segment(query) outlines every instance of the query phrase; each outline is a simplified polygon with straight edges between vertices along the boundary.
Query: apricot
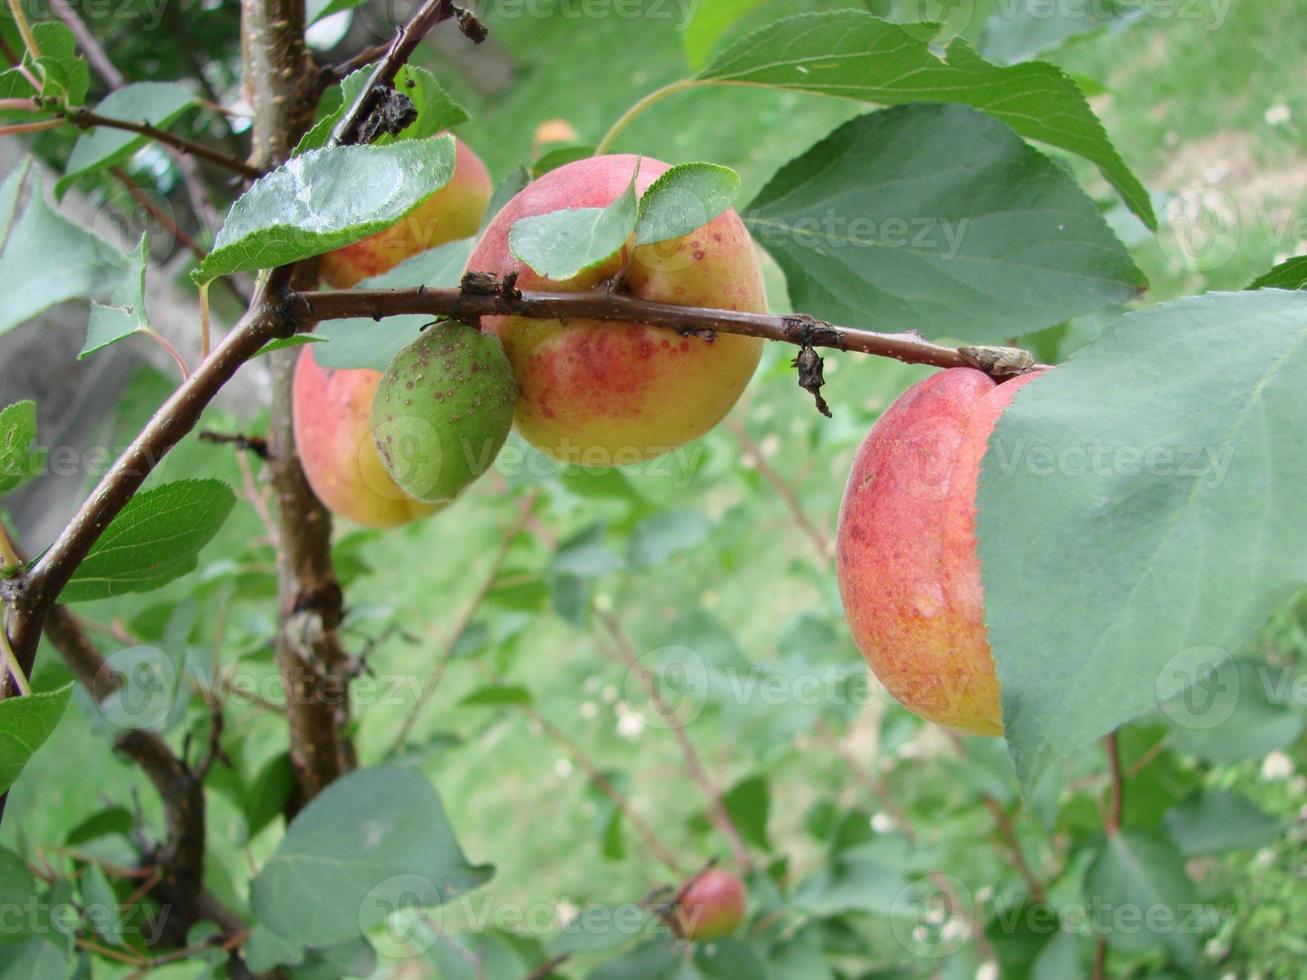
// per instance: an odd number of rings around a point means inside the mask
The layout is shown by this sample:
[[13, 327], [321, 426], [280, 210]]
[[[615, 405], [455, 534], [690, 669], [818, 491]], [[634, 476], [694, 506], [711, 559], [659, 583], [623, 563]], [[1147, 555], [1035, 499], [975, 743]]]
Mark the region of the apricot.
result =
[[322, 256], [320, 269], [322, 277], [336, 289], [351, 288], [363, 279], [384, 273], [415, 254], [448, 242], [476, 234], [492, 194], [493, 187], [489, 173], [481, 159], [461, 140], [456, 140], [456, 158], [455, 169], [450, 181], [429, 197], [414, 210], [385, 230]]
[[373, 399], [382, 375], [371, 369], [323, 369], [317, 365], [310, 345], [299, 357], [293, 380], [292, 412], [295, 440], [305, 474], [316, 495], [331, 512], [370, 527], [391, 527], [434, 513], [444, 505], [419, 502], [399, 488], [385, 470], [372, 437], [370, 416]]
[[[558, 460], [592, 466], [616, 466], [653, 458], [706, 433], [733, 407], [755, 370], [763, 343], [755, 338], [722, 334], [707, 338], [643, 324], [576, 318], [565, 321], [487, 316], [482, 324], [501, 338], [521, 391], [515, 421], [522, 437]], [[729, 209], [685, 237], [624, 250], [610, 260], [567, 281], [556, 282], [538, 274], [511, 254], [508, 235], [515, 221], [565, 208], [604, 208], [628, 188], [638, 158], [628, 155], [609, 155], [572, 162], [547, 173], [521, 191], [490, 222], [468, 262], [468, 270], [499, 274], [518, 273], [518, 288], [569, 292], [591, 289], [625, 271], [622, 288], [636, 297], [673, 304], [758, 312], [766, 310], [762, 271], [752, 240], [738, 214]], [[669, 165], [646, 157], [640, 163], [637, 191], [642, 193]]]
[[841, 504], [837, 537], [837, 574], [846, 616], [854, 639], [876, 677], [908, 709], [926, 719], [965, 733], [993, 736], [1004, 732], [999, 686], [984, 624], [984, 604], [975, 528], [977, 483], [987, 442], [1000, 415], [1021, 388], [1039, 375], [1035, 372], [998, 384], [980, 370], [956, 367], [936, 374], [909, 389], [881, 416], [857, 452]]
[[672, 926], [677, 935], [689, 940], [706, 941], [724, 937], [734, 933], [744, 921], [747, 911], [747, 894], [743, 881], [728, 872], [713, 867], [702, 874], [685, 889], [673, 913]]
[[499, 339], [460, 322], [447, 321], [428, 328], [395, 356], [383, 375], [372, 402], [371, 418], [373, 435], [385, 469], [402, 490], [423, 501], [450, 501], [488, 469], [510, 433], [518, 390]]

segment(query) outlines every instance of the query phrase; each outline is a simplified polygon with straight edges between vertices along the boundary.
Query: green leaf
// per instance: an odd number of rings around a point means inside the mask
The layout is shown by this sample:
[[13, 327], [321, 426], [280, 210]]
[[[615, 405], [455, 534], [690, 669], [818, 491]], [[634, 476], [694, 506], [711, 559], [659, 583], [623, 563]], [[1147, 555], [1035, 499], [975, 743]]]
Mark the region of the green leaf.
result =
[[1073, 8], [1059, 4], [1049, 4], [1042, 8], [1029, 4], [1018, 4], [997, 10], [986, 23], [980, 49], [983, 56], [992, 62], [1009, 65], [1061, 49], [1071, 41], [1109, 29], [1121, 29], [1143, 18], [1141, 8], [1127, 6], [1116, 10], [1109, 2]]
[[281, 350], [289, 349], [315, 343], [328, 343], [331, 339], [322, 333], [300, 333], [289, 337], [278, 338], [268, 342], [255, 353], [254, 358]]
[[78, 355], [78, 361], [135, 333], [151, 331], [145, 304], [145, 282], [149, 258], [149, 233], [146, 229], [134, 251], [127, 256], [128, 263], [136, 269], [135, 276], [126, 276], [115, 290], [109, 305], [92, 302], [86, 342]]
[[720, 37], [736, 22], [762, 4], [765, 0], [715, 0], [709, 3], [698, 3], [691, 6], [691, 13], [681, 27], [683, 52], [689, 65], [696, 70], [703, 67]]
[[565, 209], [518, 220], [510, 230], [509, 243], [512, 254], [539, 274], [557, 282], [564, 282], [610, 259], [626, 246], [636, 226], [638, 208], [635, 185], [638, 168], [626, 190], [605, 208], [587, 208]]
[[7, 792], [29, 760], [53, 732], [64, 712], [74, 686], [70, 683], [54, 691], [37, 693], [25, 696], [8, 698], [0, 702], [0, 793]]
[[[59, 215], [45, 203], [39, 171], [27, 160], [8, 174], [0, 188], [0, 281], [23, 286], [0, 291], [0, 336], [50, 307], [73, 298], [108, 298], [124, 275], [123, 255], [110, 243]], [[26, 192], [26, 206], [20, 205]]]
[[40, 935], [12, 945], [0, 945], [0, 976], [18, 978], [25, 980], [68, 980], [74, 968], [70, 944], [57, 935]]
[[[95, 113], [105, 117], [165, 128], [198, 103], [196, 96], [185, 86], [171, 82], [137, 82], [114, 91], [95, 107]], [[151, 141], [148, 136], [108, 127], [101, 127], [80, 136], [71, 153], [62, 178], [56, 184], [55, 192], [60, 198], [78, 177], [122, 163]]]
[[[90, 83], [89, 65], [79, 56], [76, 40], [70, 29], [59, 20], [46, 20], [31, 25], [41, 54], [35, 63], [37, 76], [43, 81], [42, 96], [64, 101], [68, 106], [80, 106], [85, 99]], [[30, 64], [26, 54], [23, 59]]]
[[596, 578], [622, 569], [625, 563], [621, 557], [604, 543], [604, 527], [600, 524], [594, 524], [563, 541], [551, 561], [549, 571], [585, 578]]
[[[626, 851], [623, 833], [623, 812], [601, 787], [597, 778], [592, 778], [587, 788], [587, 795], [594, 811], [593, 822], [600, 841], [600, 853], [607, 861], [619, 861], [625, 859]], [[624, 796], [629, 792], [630, 779], [626, 774], [615, 770], [602, 772], [602, 778], [608, 786]]]
[[576, 916], [561, 926], [558, 933], [549, 944], [549, 955], [582, 955], [608, 951], [629, 945], [638, 937], [648, 938], [648, 934], [655, 928], [658, 921], [650, 911], [634, 903], [620, 905], [588, 904], [578, 910]]
[[[0, 924], [0, 944], [11, 943], [31, 934], [36, 923], [31, 921], [31, 916], [24, 914], [28, 909], [34, 909], [38, 899], [36, 879], [23, 859], [11, 850], [0, 847], [0, 908], [11, 910], [11, 917], [6, 923]], [[13, 910], [23, 910], [18, 914], [13, 914]]]
[[709, 943], [697, 943], [694, 949], [694, 963], [704, 977], [725, 980], [738, 980], [745, 977], [755, 977], [760, 978], [768, 976], [767, 965], [757, 948], [739, 939], [724, 937]]
[[628, 553], [628, 563], [633, 567], [649, 567], [661, 564], [681, 553], [695, 549], [707, 539], [712, 529], [712, 522], [702, 513], [687, 508], [657, 512], [642, 521], [632, 530]]
[[1144, 277], [1088, 198], [1064, 168], [1027, 145], [1002, 124], [966, 106], [913, 105], [881, 111], [852, 120], [783, 168], [748, 208], [744, 218], [755, 237], [781, 263], [794, 307], [833, 321], [868, 327], [884, 324], [983, 343], [1050, 326], [1067, 318], [1131, 299], [1145, 286]]
[[767, 827], [770, 811], [770, 790], [766, 776], [754, 775], [738, 782], [722, 795], [722, 802], [743, 839], [751, 845], [765, 851], [771, 851], [771, 843], [768, 836]]
[[1300, 710], [1293, 694], [1294, 677], [1287, 669], [1243, 658], [1221, 659], [1218, 651], [1198, 648], [1196, 658], [1188, 662], [1181, 658], [1167, 665], [1167, 674], [1173, 688], [1188, 684], [1177, 696], [1162, 701], [1160, 707], [1171, 726], [1171, 739], [1177, 750], [1212, 762], [1229, 763], [1264, 757], [1269, 752], [1294, 744], [1307, 724], [1307, 714]]
[[737, 41], [697, 75], [698, 80], [780, 87], [885, 105], [919, 102], [953, 102], [971, 105], [1006, 123], [1023, 136], [1075, 153], [1093, 162], [1147, 226], [1156, 229], [1156, 218], [1147, 192], [1124, 163], [1074, 81], [1055, 65], [1036, 61], [1004, 68], [986, 62], [960, 38], [949, 43], [942, 58], [918, 25], [907, 27], [889, 23], [862, 11], [846, 10], [828, 13], [803, 14], [779, 20]]
[[460, 700], [459, 705], [467, 707], [482, 706], [491, 706], [509, 704], [530, 704], [532, 700], [530, 693], [526, 688], [514, 685], [490, 685], [475, 690]]
[[209, 255], [191, 275], [200, 284], [234, 272], [276, 267], [339, 248], [382, 230], [402, 218], [447, 183], [454, 169], [454, 144], [451, 136], [409, 140], [384, 146], [344, 146], [311, 151], [293, 159], [254, 183], [233, 205]]
[[295, 789], [295, 782], [289, 752], [283, 752], [269, 759], [262, 767], [253, 781], [245, 790], [242, 808], [245, 814], [248, 837], [252, 838], [283, 813], [285, 804]]
[[414, 771], [384, 767], [361, 770], [344, 776], [319, 794], [291, 823], [281, 843], [251, 885], [251, 906], [257, 921], [283, 939], [303, 946], [320, 947], [346, 942], [382, 923], [392, 911], [435, 907], [487, 882], [494, 871], [489, 865], [469, 865], [448, 822], [440, 797], [425, 777]]
[[583, 145], [568, 145], [549, 150], [531, 165], [531, 178], [536, 179], [553, 170], [568, 164], [594, 155], [594, 147]]
[[1217, 789], [1208, 789], [1171, 807], [1164, 816], [1163, 822], [1167, 832], [1184, 857], [1258, 848], [1273, 842], [1284, 829], [1282, 823], [1245, 798], [1234, 793]]
[[[326, 368], [368, 368], [384, 372], [396, 354], [418, 337], [423, 326], [433, 321], [429, 315], [387, 317], [377, 321], [367, 317], [324, 322], [315, 326], [315, 334], [331, 342], [314, 350], [314, 356], [320, 366]], [[387, 272], [361, 281], [357, 289], [410, 288], [423, 285], [429, 288], [450, 288], [458, 284], [474, 243], [474, 238], [453, 241], [414, 255]]]
[[10, 405], [0, 411], [0, 496], [9, 492], [39, 472], [40, 462], [36, 446], [37, 424], [35, 403], [28, 399]]
[[[383, 134], [372, 144], [380, 146], [402, 140], [426, 138], [458, 125], [470, 118], [468, 112], [451, 98], [432, 73], [417, 66], [405, 65], [396, 76], [395, 89], [410, 99], [418, 113], [416, 120], [396, 135]], [[294, 151], [295, 156], [327, 146], [334, 129], [365, 89], [372, 76], [372, 68], [354, 71], [339, 84], [335, 100], [336, 108], [320, 118], [298, 143]]]
[[693, 980], [695, 974], [686, 972], [688, 968], [684, 962], [681, 947], [668, 936], [662, 936], [651, 940], [620, 956], [605, 962], [587, 974], [587, 980]]
[[225, 521], [235, 503], [235, 495], [226, 484], [213, 478], [170, 482], [137, 494], [110, 524], [88, 554], [59, 597], [64, 602], [88, 601], [127, 593], [153, 590], [196, 568], [198, 554]]
[[89, 925], [112, 946], [123, 946], [123, 923], [116, 896], [104, 870], [97, 864], [90, 864], [86, 869], [81, 883], [84, 917]]
[[1027, 790], [1051, 763], [1184, 690], [1204, 665], [1216, 665], [1254, 639], [1270, 615], [1307, 581], [1307, 530], [1301, 488], [1307, 484], [1307, 458], [1299, 444], [1299, 421], [1307, 416], [1307, 294], [1264, 290], [1189, 298], [1129, 315], [1019, 394], [997, 423], [979, 479], [977, 528], [988, 632], [1001, 686], [1007, 739]]
[[1287, 260], [1256, 279], [1248, 288], [1252, 289], [1275, 288], [1297, 290], [1307, 288], [1307, 256], [1297, 256]]
[[362, 5], [366, 0], [307, 0], [307, 24], [311, 25], [333, 14], [352, 9]]
[[1197, 960], [1198, 913], [1201, 909], [1194, 886], [1185, 872], [1183, 859], [1174, 846], [1164, 839], [1129, 827], [1107, 838], [1085, 874], [1084, 893], [1094, 931], [1105, 936], [1113, 947], [1133, 955], [1164, 945], [1179, 962], [1193, 967]]
[[636, 245], [645, 245], [681, 237], [705, 225], [731, 206], [738, 195], [741, 184], [739, 175], [729, 168], [708, 163], [687, 163], [672, 167], [657, 178], [640, 198], [636, 234]]

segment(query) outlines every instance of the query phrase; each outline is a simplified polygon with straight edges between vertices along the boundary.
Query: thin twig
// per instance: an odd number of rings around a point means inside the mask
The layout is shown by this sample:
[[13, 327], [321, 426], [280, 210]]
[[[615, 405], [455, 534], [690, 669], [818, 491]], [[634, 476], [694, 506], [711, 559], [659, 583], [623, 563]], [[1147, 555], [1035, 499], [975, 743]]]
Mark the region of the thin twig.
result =
[[41, 57], [41, 51], [39, 46], [22, 6], [21, 0], [8, 0], [8, 6], [26, 50], [33, 61]]
[[1110, 775], [1110, 793], [1106, 829], [1110, 837], [1117, 834], [1121, 827], [1124, 797], [1124, 779], [1120, 757], [1117, 733], [1113, 732], [1104, 738], [1104, 745], [1109, 759]]
[[57, 108], [56, 112], [60, 118], [82, 129], [104, 127], [137, 133], [186, 154], [237, 174], [249, 180], [254, 180], [264, 175], [263, 171], [206, 145], [144, 122], [139, 123], [105, 116], [85, 108], [67, 109]]
[[396, 753], [403, 747], [414, 725], [426, 711], [459, 638], [466, 632], [494, 585], [507, 558], [513, 542], [526, 526], [538, 495], [534, 491], [521, 500], [517, 519], [505, 530], [498, 548], [480, 586], [468, 601], [447, 638], [443, 651], [430, 672], [418, 698], [405, 717], [391, 745], [391, 753]]
[[1023, 879], [1031, 896], [1036, 902], [1043, 903], [1046, 897], [1046, 891], [1042, 882], [1027, 862], [1013, 823], [997, 799], [991, 793], [982, 793], [981, 798], [994, 820], [996, 831], [1005, 844], [1016, 869]]
[[769, 464], [760, 448], [749, 435], [746, 426], [741, 422], [729, 418], [727, 423], [730, 431], [735, 435], [747, 458], [751, 459], [757, 472], [775, 490], [790, 512], [795, 524], [808, 537], [823, 564], [828, 564], [833, 556], [833, 548], [829, 539], [808, 517], [793, 487]]
[[708, 815], [710, 820], [726, 838], [731, 846], [736, 861], [741, 869], [747, 871], [752, 867], [752, 860], [745, 842], [724, 803], [721, 791], [709, 775], [697, 750], [676, 713], [666, 703], [652, 674], [640, 668], [638, 655], [616, 617], [610, 613], [595, 609], [595, 615], [608, 632], [614, 643], [620, 660], [639, 677], [654, 708], [669, 726], [681, 750], [685, 771], [701, 789], [708, 801]]

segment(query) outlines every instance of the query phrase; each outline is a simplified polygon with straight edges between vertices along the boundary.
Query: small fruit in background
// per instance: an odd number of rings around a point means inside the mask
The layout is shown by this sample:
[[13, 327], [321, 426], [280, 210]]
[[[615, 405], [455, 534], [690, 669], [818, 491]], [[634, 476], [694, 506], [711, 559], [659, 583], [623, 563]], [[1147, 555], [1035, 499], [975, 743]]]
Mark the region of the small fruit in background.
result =
[[437, 512], [443, 505], [420, 502], [399, 488], [386, 473], [371, 435], [371, 410], [374, 394], [383, 375], [378, 371], [366, 369], [323, 369], [316, 363], [311, 344], [300, 354], [293, 380], [292, 408], [295, 443], [308, 481], [323, 504], [335, 514], [370, 527], [392, 527]]
[[975, 533], [977, 483], [988, 440], [999, 417], [1020, 389], [1042, 372], [1026, 374], [1000, 384], [973, 368], [953, 368], [936, 374], [908, 390], [880, 417], [856, 454], [841, 505], [837, 537], [837, 572], [845, 612], [853, 637], [876, 677], [906, 707], [923, 718], [965, 733], [995, 736], [1003, 733], [999, 686], [984, 624], [984, 601]]
[[372, 432], [385, 470], [401, 489], [424, 502], [450, 501], [488, 469], [498, 454], [510, 431], [517, 399], [517, 385], [499, 339], [458, 321], [444, 321], [427, 328], [418, 338], [395, 356], [378, 385], [371, 409]]
[[[675, 331], [640, 324], [575, 318], [566, 321], [486, 316], [484, 327], [500, 336], [521, 390], [515, 424], [525, 439], [557, 460], [595, 467], [627, 465], [654, 458], [707, 433], [730, 411], [752, 376], [761, 353], [762, 340], [739, 335], [681, 336]], [[624, 289], [637, 298], [681, 305], [765, 312], [766, 300], [760, 263], [749, 233], [735, 210], [726, 210], [705, 225], [680, 238], [624, 250], [610, 260], [567, 281], [556, 282], [538, 274], [510, 253], [509, 232], [519, 219], [571, 208], [603, 208], [627, 190], [638, 161], [634, 155], [611, 155], [575, 161], [547, 173], [523, 189], [490, 221], [467, 265], [468, 270], [503, 275], [516, 272], [519, 289], [573, 292], [590, 289], [625, 271]], [[643, 193], [669, 166], [647, 157], [641, 159], [636, 192]]]
[[676, 934], [687, 940], [706, 941], [725, 937], [735, 932], [743, 922], [747, 913], [747, 893], [743, 882], [735, 876], [719, 868], [711, 868], [697, 877], [684, 889], [672, 913], [671, 924]]
[[564, 118], [553, 118], [540, 123], [534, 132], [533, 141], [533, 148], [537, 151], [552, 145], [577, 143], [579, 139], [578, 132], [571, 122]]
[[493, 191], [490, 175], [482, 160], [461, 140], [456, 140], [456, 165], [450, 180], [414, 210], [385, 230], [323, 256], [320, 267], [322, 277], [335, 288], [351, 288], [363, 279], [384, 273], [413, 255], [454, 240], [476, 235]]

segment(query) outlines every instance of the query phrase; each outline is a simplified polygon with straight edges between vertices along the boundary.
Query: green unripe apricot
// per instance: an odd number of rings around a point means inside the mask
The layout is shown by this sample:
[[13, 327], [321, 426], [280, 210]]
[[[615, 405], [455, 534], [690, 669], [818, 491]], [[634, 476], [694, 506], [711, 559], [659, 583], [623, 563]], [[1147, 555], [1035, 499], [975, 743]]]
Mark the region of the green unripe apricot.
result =
[[371, 413], [372, 433], [385, 469], [400, 488], [419, 500], [433, 502], [452, 500], [490, 467], [506, 439], [512, 424], [519, 390], [499, 339], [460, 322], [448, 321], [431, 326], [393, 358], [374, 395]]

